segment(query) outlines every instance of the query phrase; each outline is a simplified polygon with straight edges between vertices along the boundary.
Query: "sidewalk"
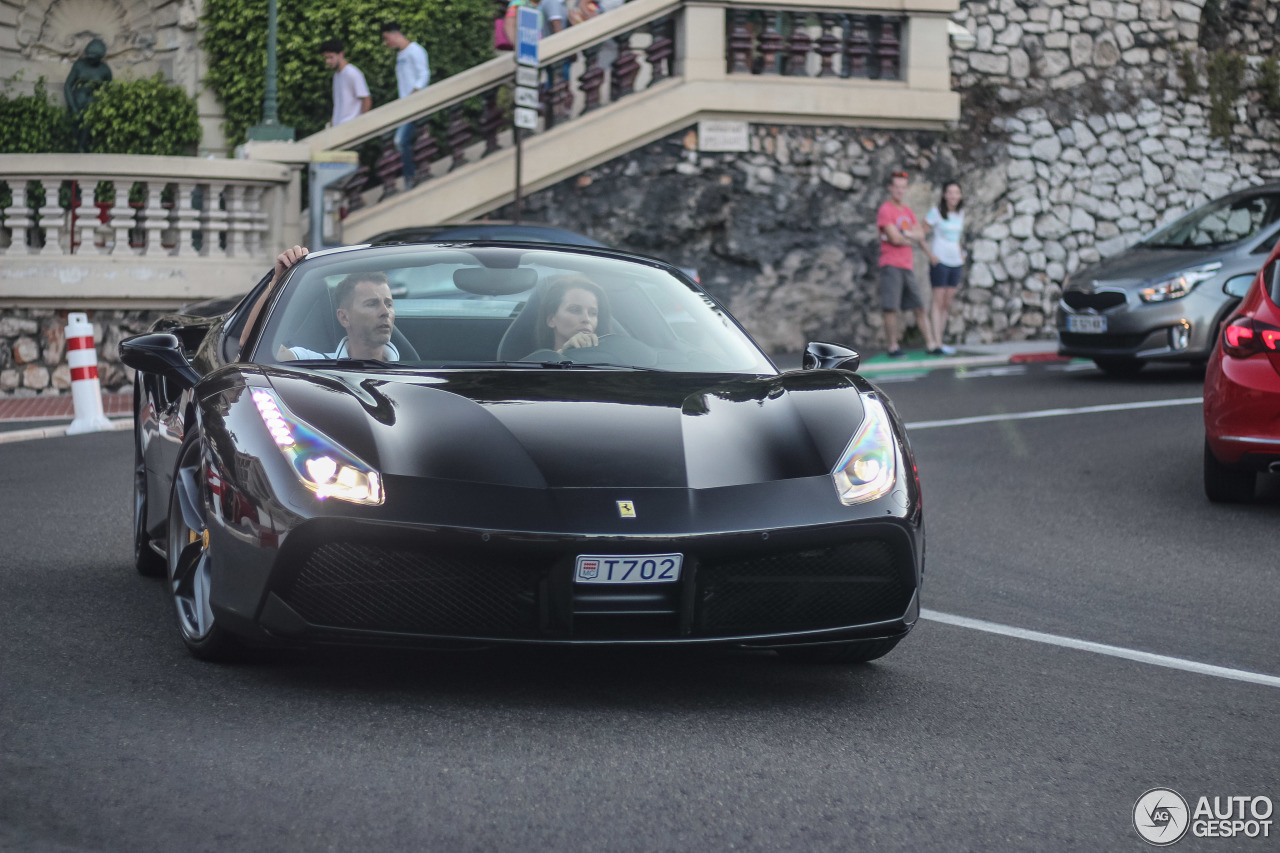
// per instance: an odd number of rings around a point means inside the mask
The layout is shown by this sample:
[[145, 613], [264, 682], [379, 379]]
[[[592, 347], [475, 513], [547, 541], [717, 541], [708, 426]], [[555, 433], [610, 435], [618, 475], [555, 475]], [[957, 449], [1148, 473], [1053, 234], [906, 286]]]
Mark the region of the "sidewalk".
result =
[[[70, 393], [60, 395], [12, 398], [0, 396], [0, 443], [64, 435], [68, 425], [74, 417], [74, 404]], [[121, 393], [102, 393], [104, 412], [117, 429], [130, 427], [132, 423], [132, 390]]]
[[[933, 356], [922, 350], [908, 350], [903, 358], [890, 358], [882, 351], [863, 358], [858, 372], [868, 376], [926, 370], [1068, 360], [1057, 355], [1056, 341], [1032, 341], [996, 344], [961, 346], [953, 356]], [[71, 394], [18, 398], [0, 397], [0, 443], [63, 435], [74, 414]], [[132, 391], [102, 394], [104, 411], [117, 429], [129, 429], [132, 419]], [[799, 369], [802, 357], [800, 353], [774, 354], [774, 361], [781, 370]]]

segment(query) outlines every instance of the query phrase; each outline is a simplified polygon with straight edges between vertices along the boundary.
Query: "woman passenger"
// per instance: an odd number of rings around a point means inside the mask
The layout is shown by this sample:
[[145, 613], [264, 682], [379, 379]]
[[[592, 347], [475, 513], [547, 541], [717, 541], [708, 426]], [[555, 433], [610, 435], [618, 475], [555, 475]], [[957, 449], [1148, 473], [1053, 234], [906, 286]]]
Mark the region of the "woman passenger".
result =
[[606, 332], [610, 327], [608, 304], [603, 289], [582, 275], [565, 275], [554, 278], [543, 294], [535, 331], [535, 341], [540, 349], [550, 349], [562, 354], [568, 349], [598, 346], [599, 341], [598, 329]]

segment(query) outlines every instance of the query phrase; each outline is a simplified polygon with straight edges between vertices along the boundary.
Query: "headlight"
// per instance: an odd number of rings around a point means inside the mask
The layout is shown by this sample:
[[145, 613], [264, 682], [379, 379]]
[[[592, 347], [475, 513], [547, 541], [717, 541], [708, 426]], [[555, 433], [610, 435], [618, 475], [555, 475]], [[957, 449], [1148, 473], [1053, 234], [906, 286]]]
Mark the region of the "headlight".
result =
[[362, 505], [381, 505], [385, 498], [378, 472], [338, 445], [313, 429], [281, 407], [274, 394], [269, 390], [254, 388], [251, 393], [255, 404], [275, 442], [303, 484], [321, 500], [331, 497]]
[[1184, 272], [1171, 278], [1160, 281], [1142, 289], [1139, 294], [1143, 302], [1158, 302], [1167, 301], [1184, 297], [1189, 294], [1196, 285], [1212, 277], [1221, 267], [1221, 262], [1216, 262]]
[[863, 396], [864, 419], [832, 476], [840, 499], [845, 505], [853, 505], [881, 497], [891, 489], [896, 479], [896, 457], [895, 442], [889, 417], [882, 403], [873, 397]]

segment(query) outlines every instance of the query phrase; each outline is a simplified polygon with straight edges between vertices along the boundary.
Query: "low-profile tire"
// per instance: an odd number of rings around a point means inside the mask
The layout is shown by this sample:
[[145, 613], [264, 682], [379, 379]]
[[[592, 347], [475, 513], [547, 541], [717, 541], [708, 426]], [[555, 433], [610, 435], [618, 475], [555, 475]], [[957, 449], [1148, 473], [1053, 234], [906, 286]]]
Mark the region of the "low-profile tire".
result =
[[1218, 503], [1241, 503], [1251, 501], [1254, 497], [1257, 475], [1252, 470], [1234, 468], [1223, 464], [1215, 457], [1206, 439], [1204, 447], [1204, 459], [1203, 478], [1205, 494], [1210, 501]]
[[903, 637], [898, 637], [837, 643], [816, 646], [785, 647], [777, 649], [778, 654], [787, 660], [804, 663], [823, 664], [848, 664], [865, 663], [882, 657], [894, 649]]
[[165, 558], [152, 547], [152, 538], [147, 530], [146, 521], [148, 514], [148, 488], [146, 471], [141, 442], [141, 426], [142, 390], [140, 382], [135, 379], [134, 394], [134, 437], [135, 457], [134, 480], [134, 548], [135, 568], [141, 576], [157, 578], [165, 577], [167, 572], [167, 563]]
[[210, 606], [210, 557], [204, 513], [204, 479], [199, 436], [192, 435], [182, 446], [170, 496], [167, 529], [167, 574], [183, 641], [192, 655], [205, 661], [228, 661], [240, 659], [244, 648], [215, 619]]
[[1097, 358], [1093, 359], [1096, 366], [1103, 372], [1110, 376], [1118, 378], [1127, 378], [1135, 376], [1144, 368], [1145, 362], [1136, 358], [1120, 357], [1111, 357], [1109, 358]]

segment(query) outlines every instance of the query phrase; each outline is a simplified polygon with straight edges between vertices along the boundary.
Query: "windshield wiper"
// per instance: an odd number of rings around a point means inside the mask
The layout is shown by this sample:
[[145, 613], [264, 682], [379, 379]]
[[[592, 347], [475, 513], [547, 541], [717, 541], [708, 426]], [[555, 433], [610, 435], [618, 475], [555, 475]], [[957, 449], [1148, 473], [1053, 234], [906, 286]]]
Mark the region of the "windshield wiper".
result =
[[290, 360], [283, 363], [287, 364], [300, 365], [312, 367], [331, 367], [339, 369], [392, 369], [402, 367], [403, 365], [376, 359], [354, 358], [324, 358], [320, 359], [304, 359]]
[[668, 372], [659, 368], [607, 363], [587, 363], [564, 360], [562, 361], [496, 361], [453, 363], [441, 365], [437, 369], [482, 369], [503, 368], [526, 369], [557, 369], [564, 370], [582, 368], [590, 370], [627, 370]]

